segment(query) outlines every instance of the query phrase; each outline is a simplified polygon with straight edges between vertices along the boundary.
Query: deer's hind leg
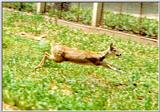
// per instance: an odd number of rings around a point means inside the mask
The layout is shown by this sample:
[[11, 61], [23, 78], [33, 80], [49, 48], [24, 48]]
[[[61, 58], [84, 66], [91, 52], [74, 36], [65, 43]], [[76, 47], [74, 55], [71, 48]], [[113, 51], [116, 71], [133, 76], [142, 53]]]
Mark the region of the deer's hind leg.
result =
[[49, 54], [50, 53], [46, 52], [45, 53], [42, 59], [39, 64], [34, 68], [36, 69], [42, 67], [45, 63], [46, 59], [54, 60], [54, 56]]

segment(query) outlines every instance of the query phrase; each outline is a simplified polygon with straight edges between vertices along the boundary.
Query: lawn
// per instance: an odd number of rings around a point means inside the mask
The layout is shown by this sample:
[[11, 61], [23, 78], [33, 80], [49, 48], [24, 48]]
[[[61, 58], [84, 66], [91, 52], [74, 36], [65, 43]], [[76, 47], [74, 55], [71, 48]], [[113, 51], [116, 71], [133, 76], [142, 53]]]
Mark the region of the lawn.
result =
[[[25, 15], [24, 13], [14, 12], [3, 10], [3, 82], [3, 102], [15, 106], [19, 109], [26, 109], [30, 110], [34, 109], [41, 110], [82, 110], [158, 110], [158, 47], [147, 45], [143, 45], [129, 40], [125, 40], [116, 38], [102, 34], [90, 33], [83, 32], [83, 31], [62, 26], [57, 26], [50, 22], [45, 20], [42, 15]], [[101, 67], [82, 65], [65, 62], [58, 64], [52, 61], [47, 61], [44, 67], [34, 71], [34, 67], [39, 63], [43, 56], [44, 52], [50, 50], [50, 42], [58, 42], [71, 47], [75, 47], [84, 50], [101, 51], [106, 49], [112, 41], [122, 52], [121, 58], [111, 57], [104, 60], [119, 67], [126, 72], [122, 74]], [[47, 34], [47, 41], [43, 42], [39, 42], [24, 37], [17, 34], [20, 32], [25, 32], [37, 36]]]

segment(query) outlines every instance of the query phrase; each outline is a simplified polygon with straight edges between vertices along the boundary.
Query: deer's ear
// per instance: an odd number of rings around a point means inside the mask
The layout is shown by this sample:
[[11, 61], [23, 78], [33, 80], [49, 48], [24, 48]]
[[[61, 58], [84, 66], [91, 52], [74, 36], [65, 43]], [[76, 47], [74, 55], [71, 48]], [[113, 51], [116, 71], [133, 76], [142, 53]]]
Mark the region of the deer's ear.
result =
[[113, 48], [113, 43], [111, 43], [110, 45], [110, 49], [112, 52]]
[[112, 44], [111, 42], [110, 47], [113, 47], [113, 43]]

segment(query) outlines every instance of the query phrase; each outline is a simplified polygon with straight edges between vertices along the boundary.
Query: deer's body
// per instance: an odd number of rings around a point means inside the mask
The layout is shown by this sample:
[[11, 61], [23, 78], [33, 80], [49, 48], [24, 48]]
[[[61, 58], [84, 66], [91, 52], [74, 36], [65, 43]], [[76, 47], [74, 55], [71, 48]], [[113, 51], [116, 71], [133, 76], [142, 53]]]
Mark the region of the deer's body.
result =
[[102, 54], [93, 52], [86, 51], [75, 49], [77, 48], [72, 48], [65, 46], [57, 44], [55, 46], [54, 44], [51, 48], [51, 54], [54, 59], [56, 62], [69, 61], [80, 63], [91, 63], [91, 59], [94, 59], [98, 61], [99, 59], [99, 62], [102, 56], [103, 58]]
[[107, 50], [100, 52], [99, 53], [87, 51], [79, 50], [75, 48], [71, 48], [63, 45], [57, 44], [51, 44], [51, 54], [50, 54], [46, 52], [45, 53], [43, 58], [40, 63], [36, 68], [38, 68], [42, 66], [45, 62], [46, 58], [47, 59], [53, 60], [58, 63], [65, 61], [68, 61], [81, 64], [92, 64], [98, 66], [103, 66], [109, 68], [113, 70], [117, 70], [117, 69], [108, 64], [103, 61], [107, 55], [108, 56], [114, 54], [118, 56], [122, 55], [120, 54], [119, 54], [115, 48], [114, 48], [112, 44], [110, 46]]

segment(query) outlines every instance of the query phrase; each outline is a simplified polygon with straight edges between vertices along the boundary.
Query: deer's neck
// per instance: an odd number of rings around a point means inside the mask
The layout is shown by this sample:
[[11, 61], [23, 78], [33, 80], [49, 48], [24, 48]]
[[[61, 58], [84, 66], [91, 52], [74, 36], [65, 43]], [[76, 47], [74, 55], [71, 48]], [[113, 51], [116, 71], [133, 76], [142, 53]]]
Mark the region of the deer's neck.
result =
[[100, 56], [105, 57], [109, 55], [110, 53], [110, 48], [107, 49], [107, 50], [100, 52]]

